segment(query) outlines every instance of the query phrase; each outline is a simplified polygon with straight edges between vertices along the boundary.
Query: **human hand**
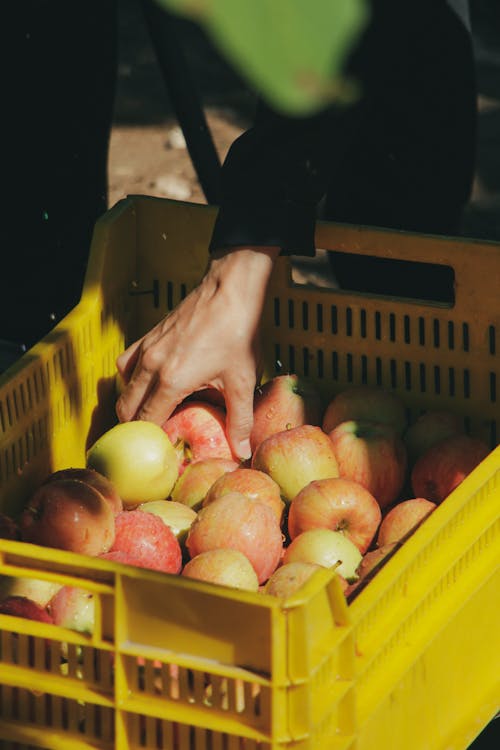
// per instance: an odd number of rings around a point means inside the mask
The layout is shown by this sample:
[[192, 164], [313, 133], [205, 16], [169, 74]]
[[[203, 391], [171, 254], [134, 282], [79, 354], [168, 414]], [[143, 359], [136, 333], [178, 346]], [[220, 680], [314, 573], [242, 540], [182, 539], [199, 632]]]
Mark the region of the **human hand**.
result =
[[224, 397], [227, 413], [226, 424], [228, 439], [236, 458], [245, 459], [250, 457], [250, 436], [253, 420], [253, 399], [258, 367], [258, 332], [269, 278], [274, 261], [280, 252], [278, 247], [240, 247], [214, 255], [201, 282], [181, 303], [178, 307], [143, 337], [131, 345], [117, 360], [117, 368], [126, 385], [115, 407], [120, 421], [142, 419], [162, 425], [181, 401], [192, 393], [207, 388], [216, 388]]

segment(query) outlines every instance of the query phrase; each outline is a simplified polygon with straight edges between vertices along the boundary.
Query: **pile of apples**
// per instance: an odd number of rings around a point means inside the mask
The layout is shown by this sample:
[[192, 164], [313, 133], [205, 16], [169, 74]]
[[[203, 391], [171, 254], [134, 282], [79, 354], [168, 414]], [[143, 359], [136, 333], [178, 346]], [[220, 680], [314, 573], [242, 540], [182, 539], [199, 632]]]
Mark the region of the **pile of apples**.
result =
[[[334, 568], [349, 602], [396, 549], [490, 452], [485, 442], [465, 434], [461, 418], [447, 411], [428, 411], [408, 425], [405, 404], [394, 392], [371, 386], [351, 386], [332, 396], [325, 409], [315, 384], [295, 374], [278, 375], [256, 389], [250, 460], [242, 462], [233, 455], [225, 431], [225, 410], [219, 394], [208, 392], [184, 400], [162, 427], [142, 420], [115, 425], [101, 436], [88, 451], [85, 466], [65, 468], [48, 476], [30, 497], [18, 519], [0, 516], [0, 536], [242, 589], [284, 597], [290, 596], [320, 567]], [[92, 633], [95, 608], [91, 591], [32, 579], [4, 577], [0, 581], [0, 613], [28, 617]]]

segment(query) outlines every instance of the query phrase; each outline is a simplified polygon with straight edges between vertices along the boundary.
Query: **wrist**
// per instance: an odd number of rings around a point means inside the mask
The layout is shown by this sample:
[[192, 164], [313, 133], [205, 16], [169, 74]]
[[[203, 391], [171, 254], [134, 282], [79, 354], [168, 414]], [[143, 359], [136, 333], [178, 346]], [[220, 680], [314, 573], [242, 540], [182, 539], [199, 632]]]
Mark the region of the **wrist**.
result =
[[262, 305], [264, 300], [268, 282], [276, 259], [280, 253], [280, 248], [272, 246], [238, 246], [230, 249], [218, 251], [212, 255], [208, 270], [205, 279], [209, 286], [214, 285], [218, 292], [228, 296], [228, 299], [238, 299], [239, 301], [252, 302]]

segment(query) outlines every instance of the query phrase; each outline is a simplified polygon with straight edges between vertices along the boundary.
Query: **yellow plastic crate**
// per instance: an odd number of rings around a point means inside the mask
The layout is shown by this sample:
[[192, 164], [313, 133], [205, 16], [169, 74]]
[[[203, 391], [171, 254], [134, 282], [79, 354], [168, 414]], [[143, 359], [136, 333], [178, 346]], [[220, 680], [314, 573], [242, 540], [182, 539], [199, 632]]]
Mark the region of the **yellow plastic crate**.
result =
[[[79, 585], [97, 595], [97, 625], [93, 636], [0, 615], [0, 747], [7, 748], [130, 750], [458, 750], [467, 747], [498, 710], [500, 694], [499, 560], [500, 448], [496, 448], [405, 544], [347, 608], [334, 573], [319, 571], [299, 593], [284, 603], [263, 595], [244, 592], [21, 543], [0, 540], [0, 573]], [[500, 425], [500, 248], [497, 244], [428, 237], [323, 223], [317, 228], [317, 247], [453, 266], [456, 278], [456, 303], [450, 306], [311, 288], [292, 283], [289, 260], [280, 259], [273, 277], [264, 322], [268, 374], [274, 374], [276, 365], [314, 377], [326, 398], [351, 383], [369, 382], [393, 389], [407, 402], [409, 418], [438, 405], [461, 414], [471, 432], [497, 445]], [[97, 435], [113, 423], [115, 359], [125, 346], [173, 308], [202, 276], [215, 211], [211, 207], [134, 196], [116, 205], [96, 225], [82, 301], [55, 329], [0, 378], [0, 507], [11, 514], [20, 508], [31, 491], [52, 470], [84, 464], [85, 450]]]

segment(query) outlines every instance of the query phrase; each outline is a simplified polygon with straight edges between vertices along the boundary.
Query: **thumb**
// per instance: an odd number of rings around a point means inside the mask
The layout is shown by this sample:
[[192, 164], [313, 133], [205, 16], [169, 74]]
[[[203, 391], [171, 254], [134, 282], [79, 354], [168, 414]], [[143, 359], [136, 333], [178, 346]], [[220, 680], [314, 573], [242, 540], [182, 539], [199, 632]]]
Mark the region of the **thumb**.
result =
[[226, 419], [226, 431], [229, 442], [234, 455], [243, 461], [249, 459], [251, 456], [250, 436], [253, 424], [253, 407], [255, 383], [250, 384], [243, 388], [240, 382], [240, 386], [238, 390], [232, 389], [228, 387], [225, 392], [225, 397], [227, 414]]

